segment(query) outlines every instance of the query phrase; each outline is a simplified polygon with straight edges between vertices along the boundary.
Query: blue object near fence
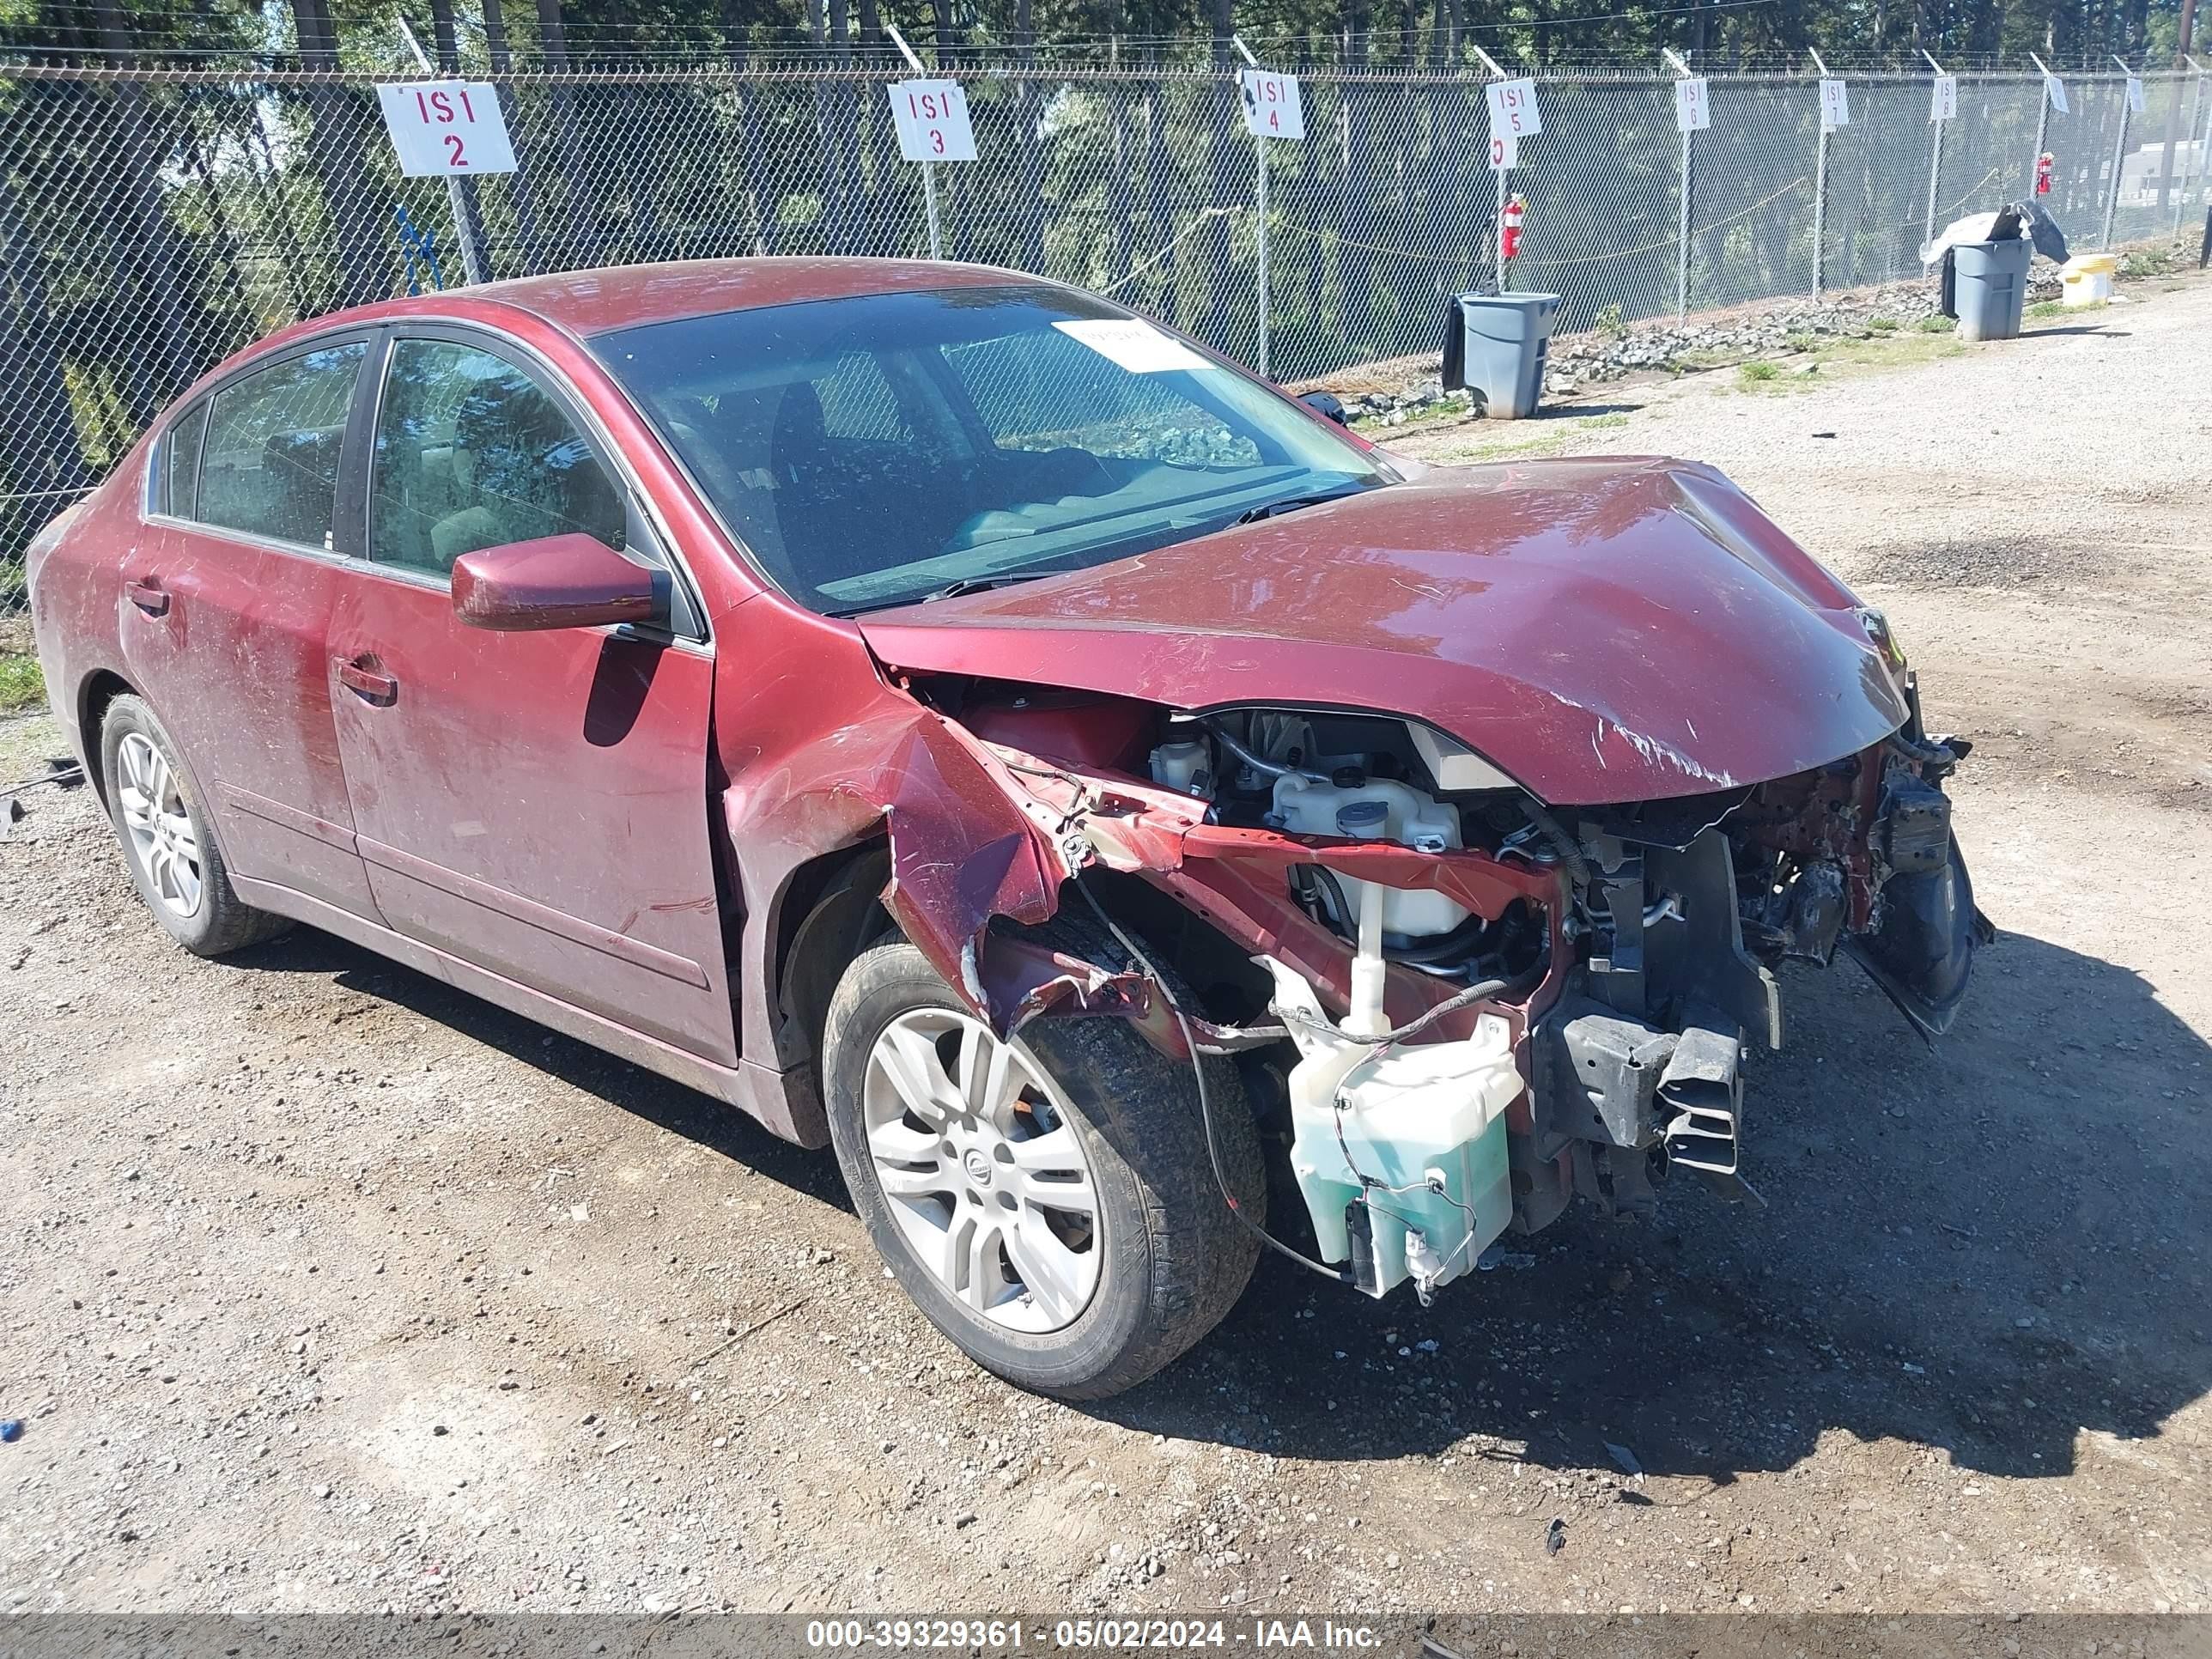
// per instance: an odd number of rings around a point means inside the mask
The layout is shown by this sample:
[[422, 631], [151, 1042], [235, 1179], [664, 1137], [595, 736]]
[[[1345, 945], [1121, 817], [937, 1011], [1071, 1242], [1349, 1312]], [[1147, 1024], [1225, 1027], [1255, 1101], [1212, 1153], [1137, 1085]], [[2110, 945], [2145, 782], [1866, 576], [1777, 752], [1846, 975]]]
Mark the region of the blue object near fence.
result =
[[434, 291], [442, 291], [445, 285], [438, 257], [434, 234], [427, 228], [416, 226], [403, 204], [395, 204], [394, 210], [404, 264], [408, 295], [417, 295], [422, 292], [418, 269], [427, 269]]

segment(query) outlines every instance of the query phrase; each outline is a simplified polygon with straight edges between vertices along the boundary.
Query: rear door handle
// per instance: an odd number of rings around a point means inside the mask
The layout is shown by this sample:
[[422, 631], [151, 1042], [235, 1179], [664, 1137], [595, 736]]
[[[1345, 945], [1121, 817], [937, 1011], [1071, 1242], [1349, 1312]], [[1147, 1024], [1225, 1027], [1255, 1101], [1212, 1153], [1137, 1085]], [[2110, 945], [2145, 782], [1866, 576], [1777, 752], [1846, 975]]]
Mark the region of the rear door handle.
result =
[[395, 678], [365, 665], [362, 659], [341, 660], [337, 663], [337, 675], [341, 683], [374, 706], [388, 706], [396, 702], [399, 684]]
[[171, 597], [153, 580], [131, 580], [125, 583], [125, 593], [131, 602], [146, 614], [152, 617], [164, 617], [170, 609]]

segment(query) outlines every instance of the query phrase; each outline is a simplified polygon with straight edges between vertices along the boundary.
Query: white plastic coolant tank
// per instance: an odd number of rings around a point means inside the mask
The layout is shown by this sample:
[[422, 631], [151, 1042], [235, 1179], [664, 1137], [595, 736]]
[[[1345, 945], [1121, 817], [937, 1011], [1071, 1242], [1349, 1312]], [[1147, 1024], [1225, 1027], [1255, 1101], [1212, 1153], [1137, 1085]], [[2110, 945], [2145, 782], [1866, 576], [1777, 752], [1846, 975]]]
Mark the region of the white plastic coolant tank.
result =
[[[1394, 780], [1371, 779], [1350, 787], [1294, 773], [1278, 777], [1273, 787], [1273, 809], [1291, 833], [1391, 841], [1434, 850], [1460, 848], [1462, 842], [1456, 811], [1421, 791]], [[1384, 931], [1404, 937], [1429, 937], [1450, 931], [1467, 919], [1468, 910], [1437, 892], [1383, 887], [1364, 882], [1346, 882], [1342, 884], [1356, 922], [1368, 891], [1382, 894]]]
[[[1329, 1056], [1310, 1056], [1290, 1075], [1294, 1139], [1291, 1158], [1325, 1261], [1347, 1261], [1351, 1249], [1346, 1207], [1366, 1191], [1378, 1294], [1413, 1275], [1439, 1285], [1471, 1270], [1480, 1252], [1505, 1230], [1513, 1212], [1504, 1113], [1522, 1087], [1505, 1021], [1486, 1014], [1466, 1041], [1409, 1045], [1346, 1071]], [[1380, 1187], [1363, 1189], [1362, 1175]]]

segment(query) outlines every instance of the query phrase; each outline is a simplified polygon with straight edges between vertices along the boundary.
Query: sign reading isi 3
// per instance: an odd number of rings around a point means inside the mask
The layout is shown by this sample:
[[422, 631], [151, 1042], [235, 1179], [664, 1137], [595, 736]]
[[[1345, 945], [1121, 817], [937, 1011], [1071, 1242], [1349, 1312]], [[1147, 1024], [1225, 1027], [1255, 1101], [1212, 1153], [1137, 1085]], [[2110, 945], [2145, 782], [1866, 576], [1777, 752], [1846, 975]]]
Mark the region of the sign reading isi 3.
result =
[[384, 118], [404, 177], [513, 173], [518, 167], [495, 88], [489, 83], [447, 81], [420, 83], [380, 85], [377, 89]]
[[965, 94], [955, 81], [918, 78], [890, 85], [888, 89], [902, 159], [911, 161], [976, 161], [977, 154]]

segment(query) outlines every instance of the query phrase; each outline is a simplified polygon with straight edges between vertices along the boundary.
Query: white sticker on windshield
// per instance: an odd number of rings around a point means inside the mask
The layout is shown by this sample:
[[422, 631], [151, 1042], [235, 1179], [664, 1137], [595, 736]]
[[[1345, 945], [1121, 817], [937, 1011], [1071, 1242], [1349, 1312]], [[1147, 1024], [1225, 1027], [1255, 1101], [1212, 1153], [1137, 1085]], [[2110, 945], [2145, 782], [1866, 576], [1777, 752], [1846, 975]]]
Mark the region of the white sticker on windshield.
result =
[[1131, 373], [1144, 374], [1203, 369], [1211, 366], [1206, 359], [1164, 331], [1139, 319], [1066, 320], [1056, 322], [1054, 326]]

